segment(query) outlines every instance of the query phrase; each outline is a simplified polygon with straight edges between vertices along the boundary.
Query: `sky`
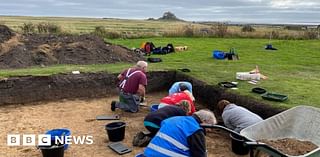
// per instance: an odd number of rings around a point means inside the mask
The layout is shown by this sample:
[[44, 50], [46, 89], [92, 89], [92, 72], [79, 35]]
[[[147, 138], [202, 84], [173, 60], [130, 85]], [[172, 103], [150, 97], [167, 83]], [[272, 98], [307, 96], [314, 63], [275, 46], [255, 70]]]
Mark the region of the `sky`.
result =
[[207, 21], [230, 22], [257, 23], [307, 23], [320, 24], [320, 0], [0, 0], [0, 15], [40, 16], [71, 17], [121, 18], [124, 19], [137, 19], [158, 18], [162, 16], [164, 12], [170, 11], [175, 14], [178, 18], [189, 21]]

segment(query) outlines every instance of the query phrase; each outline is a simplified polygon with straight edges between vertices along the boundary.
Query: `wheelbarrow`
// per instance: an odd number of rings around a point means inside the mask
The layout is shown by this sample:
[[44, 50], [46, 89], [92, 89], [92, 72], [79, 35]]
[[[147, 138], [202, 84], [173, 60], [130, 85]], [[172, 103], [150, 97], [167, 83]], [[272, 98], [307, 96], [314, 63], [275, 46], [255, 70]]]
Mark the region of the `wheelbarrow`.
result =
[[202, 124], [201, 127], [206, 128], [211, 128], [220, 129], [225, 131], [229, 133], [232, 140], [232, 151], [237, 154], [240, 155], [245, 155], [249, 153], [250, 151], [250, 157], [254, 157], [255, 155], [254, 150], [258, 148], [263, 148], [264, 152], [268, 153], [273, 155], [273, 157], [287, 157], [286, 155], [275, 149], [271, 147], [266, 144], [260, 142], [256, 142], [243, 136], [237, 132], [220, 125], [210, 125]]
[[[320, 157], [320, 109], [318, 108], [307, 106], [298, 106], [293, 108], [292, 108], [271, 117], [265, 120], [253, 125], [246, 128], [241, 131], [240, 134], [223, 126], [219, 125], [202, 125], [202, 127], [207, 128], [215, 128], [225, 130], [231, 134], [232, 142], [232, 148], [237, 147], [244, 147], [241, 149], [249, 149], [250, 153], [250, 157], [254, 157], [254, 150], [262, 151], [274, 157], [295, 157], [284, 153], [266, 144], [258, 141], [263, 139], [274, 140], [286, 138], [294, 138], [294, 139], [310, 141], [319, 147], [305, 154], [298, 156], [309, 157]], [[233, 141], [237, 138], [237, 142]], [[234, 146], [234, 144], [238, 144], [238, 146]], [[236, 137], [235, 139], [232, 137]]]
[[[320, 157], [320, 108], [313, 107], [309, 106], [297, 106], [280, 113], [269, 118], [265, 120], [253, 125], [246, 128], [239, 133], [246, 138], [251, 141], [258, 141], [264, 139], [273, 140], [277, 140], [287, 138], [291, 138], [303, 141], [309, 141], [318, 146], [319, 147], [305, 154], [298, 156], [311, 157]], [[250, 142], [250, 144], [260, 150], [259, 142]], [[282, 153], [281, 154], [291, 157], [295, 157], [294, 156]], [[267, 153], [276, 156], [271, 152]], [[258, 144], [255, 146], [253, 145]]]

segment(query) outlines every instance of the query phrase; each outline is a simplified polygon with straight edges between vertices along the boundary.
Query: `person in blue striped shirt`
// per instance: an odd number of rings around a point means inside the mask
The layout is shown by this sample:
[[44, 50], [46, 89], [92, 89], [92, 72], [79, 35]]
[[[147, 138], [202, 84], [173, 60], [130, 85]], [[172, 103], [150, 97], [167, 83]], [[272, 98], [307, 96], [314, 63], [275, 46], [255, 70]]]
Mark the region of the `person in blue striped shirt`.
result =
[[207, 110], [201, 110], [196, 112], [191, 116], [177, 116], [166, 119], [162, 121], [160, 129], [155, 136], [148, 145], [145, 150], [143, 155], [146, 157], [167, 157], [171, 156], [178, 157], [187, 157], [191, 156], [202, 157], [207, 157], [206, 149], [206, 145], [205, 134], [204, 129], [199, 124], [208, 124], [212, 125], [217, 123], [215, 116], [211, 111]]

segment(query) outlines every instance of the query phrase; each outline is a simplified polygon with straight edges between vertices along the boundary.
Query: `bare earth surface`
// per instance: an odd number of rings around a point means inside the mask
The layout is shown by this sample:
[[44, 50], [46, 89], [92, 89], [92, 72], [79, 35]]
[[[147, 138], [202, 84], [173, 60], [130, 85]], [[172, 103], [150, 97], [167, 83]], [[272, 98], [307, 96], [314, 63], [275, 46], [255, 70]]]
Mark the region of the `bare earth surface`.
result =
[[261, 140], [261, 142], [263, 142], [284, 153], [289, 155], [296, 156], [307, 154], [309, 152], [310, 152], [315, 149], [318, 148], [315, 144], [309, 141], [302, 141], [297, 139], [289, 138], [283, 138], [285, 139], [273, 140]]
[[[37, 150], [35, 146], [13, 146], [11, 147], [7, 146], [7, 134], [42, 134], [49, 130], [57, 128], [69, 128], [71, 131], [71, 135], [76, 136], [93, 135], [93, 145], [70, 145], [67, 151], [65, 151], [65, 157], [111, 157], [120, 156], [107, 147], [109, 141], [106, 136], [105, 125], [114, 121], [96, 121], [95, 118], [98, 115], [111, 115], [116, 113], [121, 116], [121, 120], [127, 123], [124, 144], [134, 149], [132, 152], [122, 156], [130, 157], [143, 151], [143, 148], [136, 147], [132, 147], [132, 140], [134, 135], [139, 131], [145, 130], [143, 123], [144, 116], [150, 111], [148, 107], [143, 107], [139, 113], [128, 113], [117, 110], [113, 113], [110, 109], [110, 104], [112, 100], [117, 100], [118, 96], [114, 96], [105, 98], [86, 100], [62, 100], [55, 102], [47, 102], [24, 105], [18, 105], [0, 106], [0, 157], [41, 157], [41, 151]], [[207, 133], [207, 141], [208, 157], [238, 157], [231, 150], [231, 141], [227, 133], [219, 130], [215, 130], [211, 133]], [[157, 103], [167, 93], [161, 92], [163, 93], [152, 93], [147, 96], [147, 104]]]
[[97, 36], [89, 34], [77, 35], [64, 35], [42, 34], [19, 34], [14, 32], [4, 25], [0, 25], [0, 69], [15, 68], [23, 68], [33, 66], [44, 66], [58, 64], [98, 64], [122, 62], [134, 62], [145, 59], [142, 56], [122, 46], [114, 45], [107, 43], [102, 39]]

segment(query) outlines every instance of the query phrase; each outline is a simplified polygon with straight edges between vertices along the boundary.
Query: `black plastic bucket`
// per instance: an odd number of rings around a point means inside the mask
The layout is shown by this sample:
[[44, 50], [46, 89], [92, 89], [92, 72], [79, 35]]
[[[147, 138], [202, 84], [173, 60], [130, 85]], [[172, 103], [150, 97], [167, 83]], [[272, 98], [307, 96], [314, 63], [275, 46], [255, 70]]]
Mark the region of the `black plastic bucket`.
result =
[[[39, 146], [38, 148], [41, 150], [43, 157], [64, 157], [64, 146], [62, 143], [61, 145], [57, 145], [45, 146]], [[55, 142], [53, 141], [52, 141], [53, 143]]]
[[241, 155], [245, 155], [249, 153], [249, 148], [246, 146], [244, 146], [245, 139], [244, 141], [243, 137], [240, 136], [235, 134], [230, 134], [230, 136], [232, 140], [231, 139], [232, 151], [236, 154]]
[[109, 140], [110, 141], [114, 142], [121, 141], [124, 139], [125, 133], [125, 129], [126, 123], [122, 122], [113, 122], [108, 124], [105, 126], [105, 130], [106, 129]]

